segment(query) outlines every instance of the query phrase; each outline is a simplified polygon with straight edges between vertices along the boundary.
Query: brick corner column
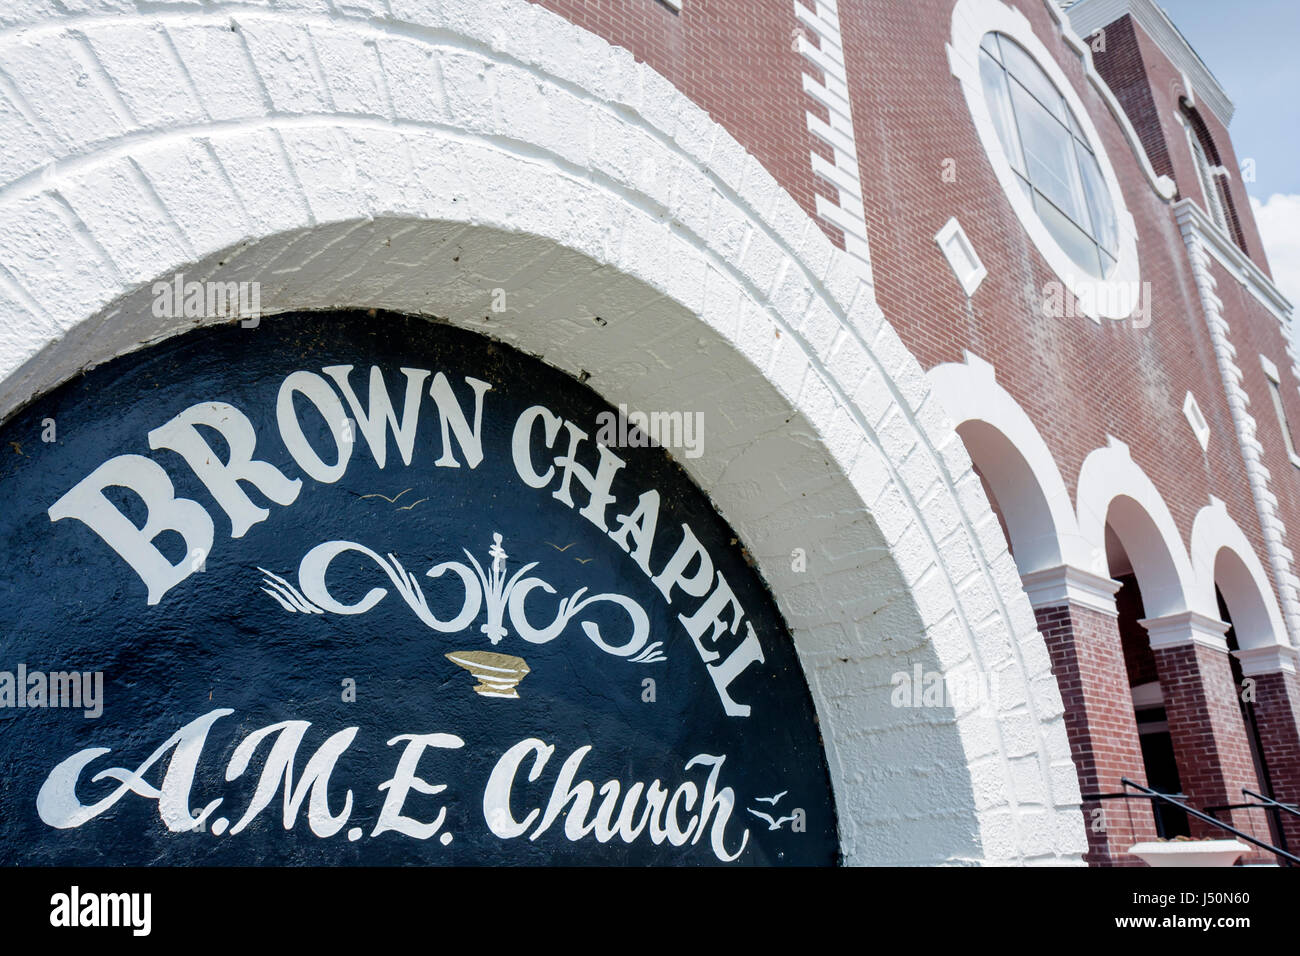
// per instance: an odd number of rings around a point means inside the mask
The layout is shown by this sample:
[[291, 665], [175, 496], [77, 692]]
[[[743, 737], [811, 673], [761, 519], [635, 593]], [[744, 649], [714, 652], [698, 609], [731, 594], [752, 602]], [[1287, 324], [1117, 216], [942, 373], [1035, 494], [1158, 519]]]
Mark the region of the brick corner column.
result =
[[1146, 800], [1087, 801], [1088, 794], [1121, 793], [1123, 776], [1145, 784], [1145, 771], [1114, 599], [1119, 583], [1067, 565], [1022, 574], [1023, 583], [1048, 650], [1065, 709], [1064, 719], [1084, 803], [1082, 809], [1089, 847], [1084, 861], [1094, 866], [1141, 865], [1141, 860], [1127, 853], [1132, 844], [1156, 838], [1154, 815]]
[[[1272, 787], [1272, 798], [1283, 803], [1300, 805], [1300, 676], [1297, 672], [1297, 652], [1289, 646], [1277, 644], [1242, 650], [1234, 652], [1241, 664], [1243, 678], [1254, 680], [1253, 708], [1262, 756]], [[1300, 855], [1300, 818], [1281, 812], [1278, 816], [1289, 853]]]
[[[1259, 786], [1233, 676], [1225, 635], [1227, 623], [1189, 611], [1140, 621], [1150, 636], [1181, 783], [1189, 805], [1196, 809], [1243, 802], [1242, 787], [1257, 790]], [[1268, 829], [1258, 811], [1240, 810], [1216, 814], [1219, 819], [1268, 842]], [[1232, 838], [1229, 834], [1193, 818], [1189, 823], [1194, 837]]]

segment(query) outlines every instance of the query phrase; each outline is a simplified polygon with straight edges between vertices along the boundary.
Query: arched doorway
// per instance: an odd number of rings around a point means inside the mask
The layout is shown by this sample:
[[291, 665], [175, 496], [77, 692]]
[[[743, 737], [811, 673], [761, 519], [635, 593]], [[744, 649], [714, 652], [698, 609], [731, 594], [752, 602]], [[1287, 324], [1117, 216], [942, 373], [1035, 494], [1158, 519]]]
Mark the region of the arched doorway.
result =
[[[1237, 552], [1225, 544], [1214, 556], [1214, 588], [1221, 619], [1229, 625], [1224, 637], [1228, 647], [1233, 689], [1239, 707], [1251, 763], [1261, 795], [1289, 803], [1289, 790], [1276, 787], [1269, 763], [1270, 747], [1266, 744], [1257, 707], [1259, 699], [1255, 678], [1246, 675], [1241, 656], [1242, 649], [1262, 649], [1275, 645], [1274, 618], [1250, 568]], [[1292, 852], [1297, 830], [1291, 818], [1261, 810], [1239, 811], [1235, 818], [1248, 832], [1270, 844]], [[1238, 802], [1256, 802], [1244, 792]]]
[[1037, 477], [1021, 453], [1003, 433], [990, 423], [969, 419], [958, 426], [958, 430], [1001, 525], [1013, 558], [1022, 574], [1060, 564], [1060, 541], [1046, 497]]
[[[1157, 661], [1151, 647], [1150, 638], [1142, 622], [1148, 618], [1141, 580], [1120, 535], [1109, 521], [1106, 526], [1106, 558], [1110, 576], [1121, 584], [1115, 595], [1117, 619], [1130, 691], [1129, 703], [1139, 736], [1142, 762], [1141, 774], [1133, 773], [1133, 779], [1163, 793], [1181, 794], [1182, 783], [1160, 683]], [[1188, 815], [1175, 807], [1157, 802], [1149, 806], [1139, 801], [1130, 801], [1122, 811], [1131, 814], [1154, 814], [1158, 833], [1167, 838], [1190, 835]], [[1130, 523], [1124, 535], [1131, 541], [1141, 535], [1155, 532], [1152, 523], [1135, 510], [1136, 504], [1130, 500], [1120, 509]], [[1152, 574], [1151, 556], [1147, 553], [1144, 570]]]
[[[4, 469], [7, 507], [0, 538], [31, 543], [30, 557], [4, 570], [0, 588], [29, 600], [5, 602], [3, 626], [17, 659], [32, 662], [24, 718], [4, 736], [6, 862], [351, 863], [834, 864], [841, 853], [829, 776], [810, 695], [791, 638], [736, 536], [672, 460], [699, 452], [700, 422], [675, 409], [643, 420], [610, 407], [566, 375], [477, 334], [411, 317], [317, 312], [207, 328], [109, 363], [51, 393], [5, 424], [7, 442], [54, 421], [54, 440]], [[88, 716], [67, 713], [60, 685], [71, 671]]]

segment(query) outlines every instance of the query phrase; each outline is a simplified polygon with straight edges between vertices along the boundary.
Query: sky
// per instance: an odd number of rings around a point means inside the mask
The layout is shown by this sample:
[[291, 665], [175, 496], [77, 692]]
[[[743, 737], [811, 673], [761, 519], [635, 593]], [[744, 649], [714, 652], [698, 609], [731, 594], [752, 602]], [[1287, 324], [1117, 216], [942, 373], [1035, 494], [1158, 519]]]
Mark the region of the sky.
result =
[[1229, 129], [1238, 160], [1254, 159], [1255, 181], [1245, 183], [1276, 283], [1300, 313], [1300, 48], [1300, 0], [1157, 0], [1225, 90], [1236, 107]]

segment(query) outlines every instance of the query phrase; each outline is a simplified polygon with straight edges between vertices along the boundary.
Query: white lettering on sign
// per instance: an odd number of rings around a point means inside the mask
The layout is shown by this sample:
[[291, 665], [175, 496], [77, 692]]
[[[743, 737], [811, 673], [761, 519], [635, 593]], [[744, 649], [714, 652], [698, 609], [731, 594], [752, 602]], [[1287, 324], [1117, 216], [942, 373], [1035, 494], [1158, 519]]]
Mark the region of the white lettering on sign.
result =
[[[688, 523], [660, 529], [660, 491], [638, 488], [631, 507], [621, 506], [618, 483], [627, 484], [626, 462], [602, 443], [591, 441], [586, 430], [542, 405], [532, 405], [517, 417], [511, 433], [511, 458], [517, 478], [582, 516], [628, 555], [677, 613], [677, 618], [703, 663], [726, 715], [747, 718], [752, 707], [733, 698], [731, 686], [748, 668], [765, 660], [759, 639], [725, 576]], [[304, 475], [323, 484], [337, 483], [348, 470], [355, 442], [353, 420], [378, 467], [385, 468], [390, 432], [405, 467], [417, 461], [416, 438], [424, 393], [433, 400], [439, 424], [440, 449], [434, 467], [475, 469], [482, 463], [485, 401], [492, 385], [467, 375], [455, 388], [445, 373], [402, 367], [405, 384], [400, 418], [379, 366], [369, 368], [366, 406], [349, 381], [353, 366], [339, 365], [289, 373], [277, 391], [274, 416], [280, 442]], [[95, 532], [145, 583], [148, 604], [157, 604], [167, 592], [204, 567], [214, 548], [214, 523], [205, 505], [177, 495], [163, 466], [142, 455], [120, 455], [103, 463], [48, 508], [51, 521], [74, 517]], [[282, 591], [278, 576], [268, 591], [289, 610], [354, 614], [365, 612], [388, 592], [376, 587], [355, 604], [345, 605], [332, 596], [323, 578], [332, 557], [349, 549], [372, 557], [423, 622], [438, 631], [458, 631], [470, 626], [484, 604], [490, 617], [484, 629], [495, 644], [505, 632], [502, 615], [508, 613], [518, 635], [537, 644], [553, 639], [588, 606], [601, 600], [621, 604], [632, 622], [632, 634], [620, 644], [606, 641], [592, 621], [580, 622], [585, 634], [605, 652], [645, 663], [653, 656], [644, 609], [623, 595], [572, 596], [548, 626], [534, 627], [523, 613], [524, 596], [534, 589], [551, 590], [538, 578], [524, 578], [507, 598], [494, 603], [476, 561], [441, 563], [425, 573], [432, 577], [455, 572], [466, 585], [465, 605], [450, 620], [434, 617], [412, 575], [357, 542], [325, 541], [301, 560], [299, 592]], [[224, 402], [194, 404], [148, 434], [151, 449], [177, 452], [231, 522], [230, 538], [238, 538], [271, 513], [248, 498], [247, 485], [278, 506], [289, 507], [298, 499], [304, 481], [254, 457], [259, 437], [246, 414]], [[104, 493], [109, 486], [123, 487], [143, 500], [147, 518], [139, 528]], [[153, 543], [165, 531], [176, 531], [184, 541], [186, 557], [174, 564]], [[318, 416], [324, 420], [332, 447], [318, 449], [309, 442], [307, 423]], [[197, 426], [218, 430], [229, 449], [224, 462]]]
[[309, 826], [317, 837], [327, 837], [337, 833], [346, 822], [351, 812], [353, 796], [349, 789], [340, 813], [331, 815], [328, 803], [329, 778], [336, 761], [356, 736], [357, 728], [348, 728], [331, 736], [309, 759], [298, 782], [294, 781], [294, 762], [306, 731], [311, 724], [306, 721], [285, 721], [258, 730], [244, 739], [233, 754], [226, 771], [226, 781], [232, 781], [243, 775], [261, 741], [275, 734], [275, 742], [266, 757], [254, 796], [243, 816], [230, 830], [231, 835], [241, 833], [259, 813], [267, 807], [282, 783], [283, 787], [283, 827], [292, 829], [302, 804], [310, 791]]
[[[702, 754], [692, 757], [684, 767], [688, 771], [697, 766], [710, 768], [702, 793], [694, 781], [684, 781], [670, 795], [657, 779], [648, 784], [635, 781], [624, 790], [618, 780], [607, 780], [598, 789], [591, 780], [577, 780], [581, 763], [592, 749], [590, 745], [581, 747], [565, 760], [545, 802], [545, 810], [535, 801], [521, 822], [514, 818], [511, 809], [512, 795], [520, 769], [531, 756], [526, 781], [536, 782], [555, 750], [538, 738], [528, 738], [514, 745], [497, 761], [484, 791], [483, 814], [490, 830], [501, 839], [514, 839], [526, 834], [534, 841], [563, 816], [565, 837], [574, 842], [592, 835], [602, 844], [617, 838], [630, 845], [645, 832], [656, 846], [667, 840], [672, 845], [696, 844], [708, 828], [710, 848], [719, 861], [730, 862], [738, 858], [748, 844], [749, 830], [743, 831], [738, 848], [730, 853], [726, 846], [726, 829], [736, 803], [734, 791], [729, 787], [718, 788], [718, 778], [726, 757]], [[601, 800], [594, 814], [590, 813], [598, 792]], [[682, 817], [698, 805], [698, 813]]]
[[[278, 394], [276, 410], [277, 420], [282, 440], [297, 464], [312, 478], [321, 483], [336, 483], [345, 473], [352, 453], [354, 442], [350, 428], [345, 425], [348, 420], [339, 398], [322, 377], [311, 372], [299, 371], [291, 374], [284, 380]], [[334, 464], [327, 464], [312, 447], [306, 438], [294, 398], [295, 394], [303, 395], [326, 421], [336, 446]]]
[[[41, 821], [57, 829], [76, 829], [108, 811], [129, 793], [157, 801], [161, 820], [171, 832], [208, 832], [217, 837], [240, 835], [282, 793], [282, 826], [293, 830], [305, 802], [308, 828], [318, 839], [336, 836], [354, 814], [353, 790], [346, 789], [337, 812], [331, 810], [331, 779], [340, 758], [357, 737], [357, 726], [335, 732], [309, 756], [300, 776], [294, 779], [309, 721], [285, 720], [250, 732], [236, 747], [223, 774], [228, 783], [244, 776], [261, 745], [270, 741], [251, 800], [234, 826], [224, 816], [208, 822], [225, 798], [213, 799], [195, 816], [189, 806], [199, 763], [212, 725], [234, 711], [222, 707], [184, 725], [136, 768], [108, 767], [91, 776], [90, 783], [115, 779], [119, 785], [92, 804], [83, 804], [77, 792], [90, 765], [111, 751], [96, 746], [77, 752], [53, 767], [35, 801]], [[719, 785], [726, 756], [700, 753], [685, 761], [684, 772], [706, 771], [705, 779], [685, 779], [670, 790], [658, 779], [625, 783], [611, 778], [598, 785], [582, 776], [582, 766], [593, 746], [580, 746], [565, 759], [548, 790], [533, 791], [556, 748], [533, 736], [509, 747], [495, 762], [482, 792], [483, 817], [489, 831], [503, 841], [527, 836], [533, 842], [558, 824], [571, 843], [593, 837], [601, 844], [617, 839], [628, 845], [640, 840], [679, 847], [704, 842], [720, 862], [735, 862], [749, 845], [749, 829], [728, 834], [737, 802], [733, 788]], [[414, 815], [411, 794], [437, 798], [452, 785], [432, 782], [418, 775], [419, 763], [427, 750], [460, 751], [466, 742], [454, 733], [400, 734], [387, 740], [390, 747], [403, 745], [391, 778], [376, 786], [385, 795], [371, 838], [390, 832], [423, 841], [439, 834], [442, 845], [451, 843], [445, 804]], [[160, 786], [147, 782], [146, 775], [170, 752]], [[510, 806], [521, 800], [529, 807], [522, 820], [515, 820]], [[354, 827], [347, 839], [359, 839], [359, 829]]]
[[[252, 424], [242, 412], [227, 404], [214, 402], [192, 406], [164, 425], [151, 431], [148, 435], [151, 449], [167, 448], [180, 454], [226, 512], [232, 523], [231, 538], [242, 537], [252, 525], [266, 519], [270, 513], [268, 509], [256, 507], [239, 485], [240, 480], [249, 482], [264, 496], [283, 506], [295, 502], [303, 484], [300, 479], [290, 480], [269, 463], [253, 460], [256, 437]], [[198, 430], [197, 425], [204, 425], [217, 431], [225, 440], [230, 450], [230, 461], [223, 463]]]
[[[198, 550], [210, 554], [214, 537], [214, 523], [205, 509], [190, 499], [176, 498], [173, 483], [163, 468], [149, 458], [137, 455], [122, 455], [103, 463], [50, 507], [48, 512], [52, 522], [73, 516], [90, 527], [132, 567], [146, 585], [148, 604], [156, 605], [165, 593], [195, 571], [188, 556]], [[136, 527], [103, 492], [110, 486], [124, 487], [139, 495], [147, 509], [144, 527]], [[158, 535], [168, 530], [180, 533], [186, 548], [180, 562], [173, 564], [153, 544]]]
[[[198, 759], [211, 725], [220, 718], [234, 712], [229, 709], [216, 709], [184, 726], [159, 747], [134, 771], [118, 767], [108, 768], [95, 775], [95, 780], [106, 778], [121, 781], [117, 788], [93, 804], [81, 804], [76, 791], [83, 770], [97, 758], [110, 752], [108, 748], [97, 747], [84, 749], [64, 760], [51, 771], [37, 796], [38, 816], [48, 825], [62, 830], [78, 827], [110, 809], [129, 792], [159, 801], [160, 816], [172, 832], [189, 831], [202, 824], [221, 801], [211, 802], [198, 817], [190, 817], [189, 796]], [[146, 782], [144, 776], [169, 750], [174, 752], [160, 788]]]
[[412, 459], [421, 398], [420, 389], [431, 371], [419, 369], [402, 368], [401, 372], [407, 377], [407, 386], [401, 422], [397, 418], [380, 369], [371, 367], [369, 386], [369, 408], [362, 407], [347, 378], [353, 366], [335, 366], [322, 369], [340, 389], [367, 442], [377, 466], [381, 469], [385, 468], [387, 449], [387, 429], [391, 428], [404, 464], [410, 466]]
[[[574, 462], [585, 433], [540, 404], [524, 411], [517, 420], [512, 437], [512, 456], [517, 474], [529, 486], [543, 490], [553, 484], [559, 468], [559, 489], [552, 496], [573, 508], [575, 504], [570, 493], [570, 478], [575, 474], [591, 496], [586, 507], [578, 511], [630, 555], [672, 605], [676, 589], [689, 597], [706, 598], [689, 619], [684, 613], [677, 617], [691, 637], [728, 716], [749, 717], [751, 706], [737, 702], [729, 692], [730, 685], [749, 665], [764, 662], [763, 651], [751, 625], [745, 638], [722, 654], [718, 640], [739, 630], [743, 612], [721, 571], [714, 576], [714, 563], [688, 524], [681, 524], [682, 541], [657, 575], [651, 572], [651, 554], [656, 540], [660, 495], [653, 489], [642, 494], [630, 514], [614, 516], [615, 531], [608, 528], [604, 517], [613, 476], [625, 463], [602, 445], [597, 445], [600, 462], [595, 475], [585, 468], [576, 473]], [[561, 424], [569, 434], [568, 449], [543, 473], [538, 472], [534, 463], [553, 447]], [[728, 606], [734, 611], [727, 623], [719, 617]]]
[[391, 831], [422, 840], [430, 838], [438, 832], [446, 819], [446, 808], [442, 807], [434, 821], [423, 823], [402, 813], [407, 794], [412, 790], [425, 795], [436, 795], [448, 789], [445, 784], [432, 784], [414, 775], [420, 758], [426, 747], [457, 749], [464, 747], [464, 740], [452, 734], [437, 733], [421, 735], [407, 734], [394, 737], [387, 742], [389, 746], [404, 742], [406, 743], [393, 778], [379, 785], [378, 789], [388, 793], [372, 836]]

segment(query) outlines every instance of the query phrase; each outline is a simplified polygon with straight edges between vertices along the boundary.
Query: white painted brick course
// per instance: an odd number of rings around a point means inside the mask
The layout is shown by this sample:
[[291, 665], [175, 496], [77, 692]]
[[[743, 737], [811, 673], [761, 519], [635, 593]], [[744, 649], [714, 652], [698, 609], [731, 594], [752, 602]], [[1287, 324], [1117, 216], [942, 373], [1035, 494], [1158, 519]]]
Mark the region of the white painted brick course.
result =
[[228, 23], [213, 22], [195, 23], [170, 23], [165, 28], [172, 45], [183, 64], [191, 85], [197, 92], [201, 109], [213, 120], [225, 120], [254, 117], [262, 114], [266, 108], [265, 95], [249, 62], [243, 39]]
[[[85, 303], [102, 301], [102, 290], [116, 284], [113, 267], [80, 237], [54, 198], [43, 196], [27, 198], [0, 208], [0, 261], [17, 286], [63, 329], [71, 328], [84, 318]], [[22, 355], [22, 351], [14, 351], [9, 356]]]
[[327, 91], [322, 88], [310, 35], [305, 25], [287, 20], [274, 20], [260, 16], [241, 17], [235, 20], [251, 54], [262, 85], [266, 90], [276, 111], [286, 113], [321, 113], [331, 110]]
[[191, 249], [220, 248], [235, 244], [247, 235], [243, 211], [223, 172], [209, 151], [201, 143], [190, 142], [178, 147], [139, 153], [137, 160], [148, 184]]
[[[355, 31], [313, 24], [308, 30], [330, 98], [336, 110], [351, 114], [390, 117], [392, 112], [387, 90], [389, 84], [377, 60], [377, 40]], [[406, 77], [398, 76], [398, 80], [404, 82]]]
[[256, 129], [233, 136], [214, 137], [208, 142], [213, 154], [225, 173], [252, 232], [261, 235], [273, 234], [290, 228], [302, 222], [308, 210], [307, 201], [294, 190], [286, 193], [283, 189], [284, 182], [291, 179], [291, 173], [280, 139], [270, 130]]
[[79, 218], [84, 222], [98, 244], [107, 251], [128, 284], [141, 284], [163, 273], [177, 263], [176, 245], [184, 240], [163, 210], [159, 209], [147, 184], [130, 160], [122, 159], [90, 169], [86, 175], [68, 181], [62, 193]]
[[160, 27], [142, 30], [134, 25], [105, 26], [88, 35], [90, 47], [132, 116], [144, 127], [176, 126], [200, 121], [204, 115], [183, 74], [183, 69], [174, 57], [165, 31]]
[[770, 292], [782, 271], [787, 265], [786, 257], [778, 245], [764, 232], [750, 230], [745, 250], [741, 257], [740, 268], [745, 277], [759, 294], [765, 294]]
[[87, 55], [80, 42], [68, 34], [10, 37], [0, 40], [0, 62], [22, 103], [41, 125], [41, 133], [64, 155], [72, 155], [117, 136], [128, 129], [130, 124], [121, 118], [85, 60]]
[[5, 93], [6, 80], [0, 74], [0, 175], [6, 183], [32, 171], [52, 158], [35, 124], [18, 105], [19, 95]]

